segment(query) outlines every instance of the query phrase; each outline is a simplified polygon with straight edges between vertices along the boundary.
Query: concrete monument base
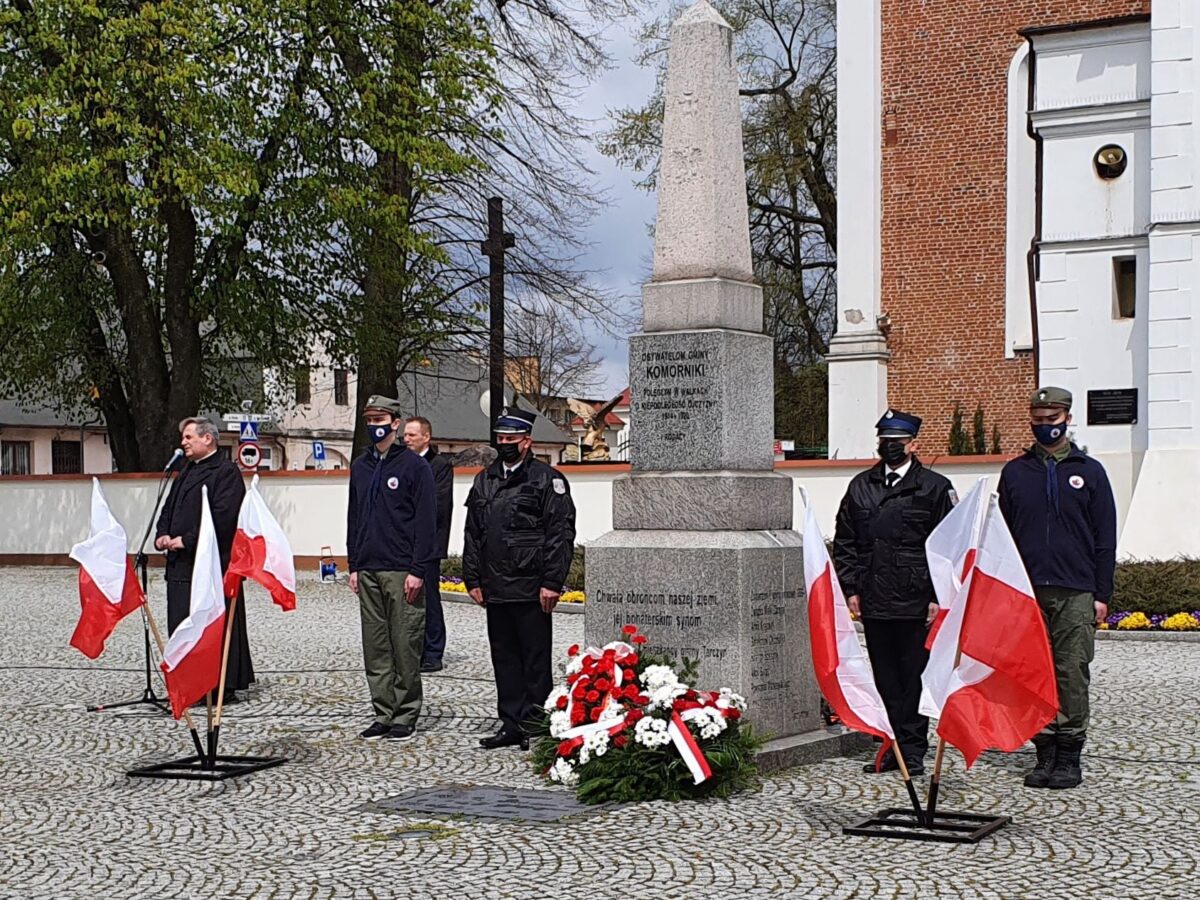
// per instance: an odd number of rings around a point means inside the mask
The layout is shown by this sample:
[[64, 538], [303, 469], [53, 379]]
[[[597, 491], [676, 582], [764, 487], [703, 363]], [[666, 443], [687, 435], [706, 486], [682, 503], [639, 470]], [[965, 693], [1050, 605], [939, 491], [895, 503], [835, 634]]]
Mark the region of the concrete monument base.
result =
[[662, 531], [613, 531], [588, 545], [586, 642], [597, 647], [620, 636], [621, 626], [632, 623], [650, 638], [646, 652], [664, 654], [680, 665], [685, 658], [699, 661], [698, 687], [709, 691], [727, 687], [745, 696], [749, 705], [748, 719], [757, 734], [770, 738], [821, 730], [820, 701], [810, 656], [800, 535], [793, 531]]

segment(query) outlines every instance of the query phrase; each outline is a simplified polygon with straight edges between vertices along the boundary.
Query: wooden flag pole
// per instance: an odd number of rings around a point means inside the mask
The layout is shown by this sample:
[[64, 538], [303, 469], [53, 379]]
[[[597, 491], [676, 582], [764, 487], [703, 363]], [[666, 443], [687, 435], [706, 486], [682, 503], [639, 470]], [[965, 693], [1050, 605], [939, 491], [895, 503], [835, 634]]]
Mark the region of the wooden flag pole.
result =
[[918, 822], [925, 820], [925, 813], [921, 805], [914, 786], [905, 760], [902, 754], [897, 740], [893, 738], [892, 745], [892, 751], [896, 758], [903, 781]]
[[226, 612], [227, 617], [219, 679], [217, 690], [217, 701], [215, 714], [209, 735], [210, 751], [209, 760], [210, 768], [215, 764], [218, 739], [223, 710], [225, 690], [225, 684], [232, 634], [233, 624], [238, 600], [241, 593], [240, 589], [230, 600]]
[[[159, 630], [148, 599], [144, 597], [143, 602], [143, 607], [149, 626], [157, 644], [161, 659], [165, 654], [165, 644]], [[189, 711], [185, 709], [183, 717], [191, 735], [198, 754], [203, 759], [204, 757], [204, 749], [199, 737], [198, 731]]]

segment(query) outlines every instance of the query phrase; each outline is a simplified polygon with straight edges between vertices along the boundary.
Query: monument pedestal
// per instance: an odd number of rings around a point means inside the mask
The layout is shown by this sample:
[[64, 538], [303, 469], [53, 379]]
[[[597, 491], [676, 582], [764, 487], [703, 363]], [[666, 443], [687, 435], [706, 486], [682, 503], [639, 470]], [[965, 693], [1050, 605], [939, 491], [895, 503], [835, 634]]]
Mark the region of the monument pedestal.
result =
[[622, 625], [635, 624], [650, 640], [646, 651], [668, 655], [680, 666], [685, 658], [699, 661], [698, 687], [711, 690], [727, 687], [747, 697], [750, 721], [756, 732], [764, 736], [785, 735], [822, 728], [819, 699], [808, 643], [801, 538], [795, 531], [658, 531], [613, 531], [588, 545], [586, 642], [597, 647], [619, 637]]

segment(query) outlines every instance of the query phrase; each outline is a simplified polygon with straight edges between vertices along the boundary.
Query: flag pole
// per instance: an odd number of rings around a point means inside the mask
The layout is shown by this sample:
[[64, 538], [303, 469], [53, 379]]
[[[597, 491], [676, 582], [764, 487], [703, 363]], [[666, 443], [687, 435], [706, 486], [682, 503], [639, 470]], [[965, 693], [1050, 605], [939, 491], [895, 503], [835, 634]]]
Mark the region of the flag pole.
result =
[[897, 761], [902, 778], [918, 822], [925, 818], [925, 814], [918, 797], [905, 760], [902, 754], [897, 740], [893, 737], [892, 744], [892, 751]]
[[241, 591], [239, 590], [230, 600], [226, 614], [227, 618], [217, 694], [217, 701], [215, 714], [209, 735], [210, 741], [210, 748], [209, 767], [212, 768], [216, 760], [216, 753], [224, 702], [225, 684], [231, 641], [233, 625], [237, 604]]
[[[165, 644], [163, 640], [148, 600], [143, 593], [143, 610], [146, 616], [151, 631], [155, 639], [161, 658], [165, 655]], [[200, 740], [197, 729], [189, 710], [185, 709], [182, 715], [189, 730], [198, 754], [203, 761], [205, 755], [203, 746]]]
[[[926, 822], [928, 826], [932, 827], [935, 817], [946, 743], [945, 739], [939, 734], [933, 771], [930, 777]], [[975, 541], [976, 553], [982, 544], [982, 540], [990, 506], [996, 496], [994, 492], [989, 492], [987, 502], [981, 505], [982, 509], [978, 526], [978, 534]], [[956, 671], [961, 661], [962, 653], [961, 645], [962, 632], [960, 627], [957, 642], [955, 660], [953, 668]], [[969, 591], [964, 603], [964, 619], [966, 602], [969, 598]], [[970, 576], [973, 580], [974, 565]], [[979, 564], [977, 556], [975, 565]]]

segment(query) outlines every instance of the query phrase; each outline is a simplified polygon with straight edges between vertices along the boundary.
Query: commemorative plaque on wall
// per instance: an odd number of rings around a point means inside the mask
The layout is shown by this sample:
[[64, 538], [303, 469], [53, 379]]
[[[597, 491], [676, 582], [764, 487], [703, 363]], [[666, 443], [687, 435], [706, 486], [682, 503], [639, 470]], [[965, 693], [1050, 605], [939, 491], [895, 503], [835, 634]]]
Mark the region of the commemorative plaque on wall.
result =
[[1137, 424], [1138, 390], [1134, 388], [1120, 389], [1088, 390], [1087, 395], [1087, 425], [1108, 425]]

